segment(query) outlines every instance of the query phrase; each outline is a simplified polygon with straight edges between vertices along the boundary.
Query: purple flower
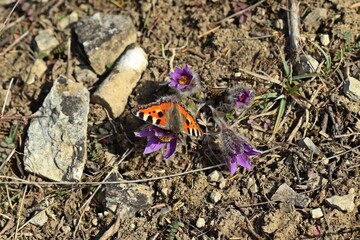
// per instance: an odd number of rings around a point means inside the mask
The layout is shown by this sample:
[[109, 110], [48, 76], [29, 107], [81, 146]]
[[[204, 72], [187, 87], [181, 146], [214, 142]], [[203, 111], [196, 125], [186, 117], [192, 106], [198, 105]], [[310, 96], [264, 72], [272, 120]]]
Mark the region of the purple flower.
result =
[[182, 69], [178, 67], [175, 68], [175, 71], [170, 73], [171, 81], [169, 84], [170, 87], [173, 87], [178, 89], [181, 90], [188, 88], [191, 84], [193, 80], [194, 77], [189, 68], [187, 64], [185, 64], [183, 68], [184, 69]]
[[257, 150], [246, 140], [239, 134], [230, 128], [223, 120], [219, 118], [215, 118], [216, 123], [220, 127], [221, 131], [220, 136], [221, 144], [223, 149], [227, 164], [230, 170], [230, 176], [234, 175], [239, 165], [249, 170], [252, 170], [252, 165], [251, 167], [249, 156], [254, 155], [259, 155], [262, 153]]
[[147, 137], [148, 141], [144, 151], [144, 154], [148, 154], [157, 151], [162, 148], [166, 146], [166, 152], [164, 156], [165, 160], [168, 160], [175, 152], [177, 143], [177, 139], [174, 133], [173, 132], [164, 130], [155, 126], [150, 126], [150, 127], [143, 130], [139, 132], [135, 132], [135, 136], [140, 137]]
[[240, 107], [248, 103], [249, 101], [250, 103], [252, 91], [250, 90], [241, 90], [241, 92], [240, 90], [236, 96], [236, 106], [239, 107]]

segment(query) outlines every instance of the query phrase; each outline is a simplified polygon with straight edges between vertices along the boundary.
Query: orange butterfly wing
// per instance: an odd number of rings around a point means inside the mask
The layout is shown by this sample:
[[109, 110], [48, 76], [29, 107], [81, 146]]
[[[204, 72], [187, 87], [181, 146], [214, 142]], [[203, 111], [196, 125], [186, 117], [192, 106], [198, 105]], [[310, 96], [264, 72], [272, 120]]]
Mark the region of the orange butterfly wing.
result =
[[176, 106], [179, 110], [183, 118], [183, 132], [184, 132], [193, 136], [197, 137], [202, 135], [202, 131], [198, 124], [197, 124], [195, 120], [186, 109], [179, 104], [176, 104]]
[[152, 124], [160, 127], [161, 128], [169, 130], [167, 121], [166, 116], [166, 112], [170, 110], [173, 105], [173, 103], [169, 102], [165, 102], [163, 103], [153, 103], [140, 107], [135, 113], [135, 115], [143, 120]]

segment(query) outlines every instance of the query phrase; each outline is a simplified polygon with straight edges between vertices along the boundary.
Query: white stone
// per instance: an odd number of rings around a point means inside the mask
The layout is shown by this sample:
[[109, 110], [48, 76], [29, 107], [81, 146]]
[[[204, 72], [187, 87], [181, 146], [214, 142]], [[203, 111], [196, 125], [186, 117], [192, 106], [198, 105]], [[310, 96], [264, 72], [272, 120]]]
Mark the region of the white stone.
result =
[[215, 203], [219, 202], [222, 196], [220, 192], [216, 191], [214, 191], [210, 194], [210, 198], [211, 202]]
[[323, 213], [321, 208], [315, 208], [317, 209], [312, 209], [310, 212], [312, 218], [314, 219], [318, 219], [322, 217], [323, 217]]
[[141, 47], [136, 46], [132, 48], [127, 50], [116, 64], [113, 70], [109, 76], [105, 79], [95, 92], [92, 97], [92, 102], [99, 104], [103, 106], [108, 110], [112, 117], [118, 117], [121, 115], [125, 108], [129, 97], [137, 83], [140, 79], [142, 73], [146, 68], [148, 63], [147, 56]]
[[66, 28], [71, 24], [78, 21], [78, 15], [75, 11], [73, 12], [69, 15], [63, 18], [59, 21], [57, 23], [57, 27], [62, 30]]
[[207, 180], [210, 182], [216, 182], [220, 181], [220, 180], [223, 176], [221, 172], [217, 170], [216, 170], [212, 172], [208, 175]]
[[56, 38], [51, 30], [42, 30], [44, 31], [40, 31], [38, 35], [35, 37], [35, 41], [36, 47], [37, 52], [39, 52], [43, 53], [47, 55], [50, 54], [51, 51], [61, 43], [56, 39]]
[[29, 76], [26, 82], [27, 85], [34, 83], [34, 82], [36, 79], [40, 79], [46, 71], [47, 70], [47, 66], [45, 62], [41, 59], [36, 59], [32, 67], [31, 67]]
[[348, 77], [345, 82], [343, 92], [344, 90], [344, 94], [350, 98], [351, 100], [356, 101], [360, 101], [360, 81], [357, 79], [353, 77]]
[[205, 219], [203, 218], [198, 218], [196, 223], [196, 227], [199, 228], [203, 228], [205, 225]]
[[323, 46], [328, 46], [330, 43], [330, 38], [328, 34], [321, 34], [320, 37], [320, 41]]
[[284, 27], [284, 23], [282, 19], [278, 19], [274, 22], [276, 23], [274, 24], [276, 28], [282, 30]]

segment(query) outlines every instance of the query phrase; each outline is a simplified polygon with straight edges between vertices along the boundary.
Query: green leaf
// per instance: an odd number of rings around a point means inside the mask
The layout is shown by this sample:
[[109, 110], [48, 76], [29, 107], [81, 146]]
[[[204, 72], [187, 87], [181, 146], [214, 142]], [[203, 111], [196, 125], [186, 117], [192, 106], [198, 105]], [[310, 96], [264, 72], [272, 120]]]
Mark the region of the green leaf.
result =
[[286, 99], [284, 98], [280, 100], [280, 104], [278, 108], [278, 112], [277, 117], [274, 128], [273, 133], [274, 134], [276, 134], [278, 130], [280, 124], [285, 111], [286, 103]]

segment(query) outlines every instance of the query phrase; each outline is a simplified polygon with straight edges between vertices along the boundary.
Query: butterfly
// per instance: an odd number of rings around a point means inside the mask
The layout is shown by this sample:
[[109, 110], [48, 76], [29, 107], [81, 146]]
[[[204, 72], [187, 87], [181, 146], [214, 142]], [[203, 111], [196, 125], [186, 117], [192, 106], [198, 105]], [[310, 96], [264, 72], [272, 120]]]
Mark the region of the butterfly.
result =
[[160, 102], [156, 102], [141, 106], [135, 109], [134, 115], [147, 122], [166, 130], [170, 130], [176, 133], [185, 133], [197, 137], [202, 135], [202, 131], [199, 126], [189, 112], [182, 106], [178, 103], [176, 103], [169, 101], [162, 101]]

